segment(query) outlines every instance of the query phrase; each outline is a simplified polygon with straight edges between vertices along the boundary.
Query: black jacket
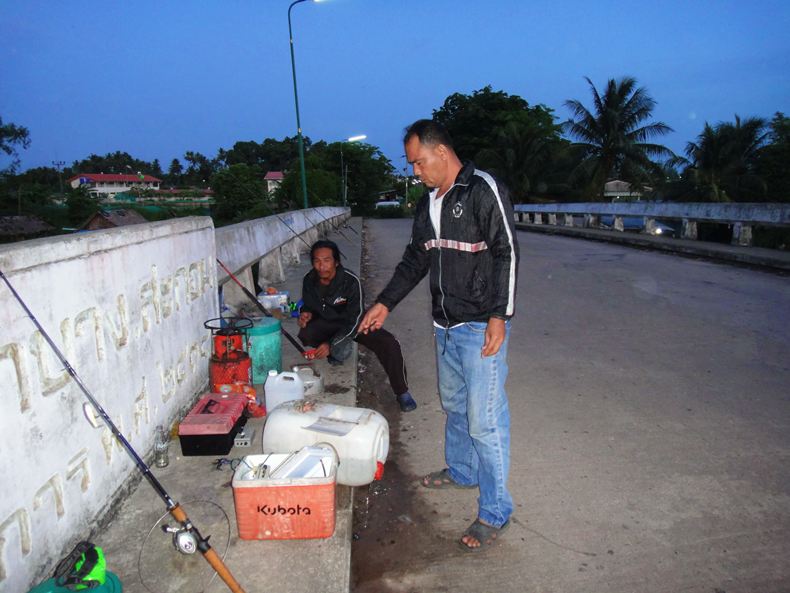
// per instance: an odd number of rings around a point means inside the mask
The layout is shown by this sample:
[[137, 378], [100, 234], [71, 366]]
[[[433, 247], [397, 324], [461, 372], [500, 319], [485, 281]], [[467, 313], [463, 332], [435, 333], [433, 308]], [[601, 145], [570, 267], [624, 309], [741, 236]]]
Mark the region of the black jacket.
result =
[[345, 340], [353, 340], [356, 334], [355, 330], [361, 318], [364, 299], [361, 284], [357, 276], [339, 264], [335, 276], [326, 288], [325, 295], [321, 296], [320, 280], [315, 270], [311, 270], [303, 277], [302, 297], [303, 303], [301, 311], [311, 312], [313, 315], [339, 324], [340, 329], [331, 340], [331, 345], [336, 345]]
[[429, 201], [434, 199], [437, 189], [425, 195], [417, 205], [411, 239], [392, 278], [376, 300], [391, 310], [416, 286], [429, 270], [433, 319], [444, 326], [471, 321], [487, 321], [490, 317], [509, 318], [514, 314], [514, 307], [519, 250], [515, 234], [514, 214], [508, 191], [489, 174], [475, 169], [473, 164], [467, 162], [459, 173], [453, 186], [444, 196], [441, 211], [440, 237], [436, 237], [430, 218]]

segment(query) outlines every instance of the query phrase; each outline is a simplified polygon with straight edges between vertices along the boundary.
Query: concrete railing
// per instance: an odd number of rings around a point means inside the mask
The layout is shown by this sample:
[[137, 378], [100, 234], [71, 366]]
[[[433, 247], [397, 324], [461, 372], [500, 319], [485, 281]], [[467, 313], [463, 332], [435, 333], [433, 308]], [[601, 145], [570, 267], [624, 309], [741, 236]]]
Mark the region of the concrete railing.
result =
[[[228, 277], [217, 273], [216, 259], [218, 255], [231, 270], [243, 273], [262, 261], [261, 270], [273, 280], [282, 272], [283, 261], [296, 258], [308, 248], [296, 234], [309, 243], [327, 226], [348, 217], [347, 208], [317, 208], [249, 222], [215, 230], [209, 217], [192, 217], [59, 237], [46, 238], [0, 246], [0, 268], [124, 435], [141, 455], [150, 455], [156, 425], [169, 425], [206, 389], [211, 343], [203, 322], [218, 315], [218, 288]], [[100, 525], [138, 476], [135, 466], [107, 428], [93, 429], [85, 418], [83, 395], [9, 291], [0, 283], [0, 383], [3, 387], [0, 442], [0, 592], [24, 591], [53, 569], [57, 560]]]
[[564, 226], [575, 226], [575, 217], [583, 217], [582, 226], [586, 228], [599, 228], [601, 216], [613, 217], [613, 229], [624, 231], [623, 218], [640, 217], [644, 219], [644, 228], [650, 232], [657, 220], [681, 222], [681, 238], [696, 239], [698, 235], [697, 225], [701, 222], [708, 222], [732, 225], [732, 244], [747, 246], [752, 244], [752, 235], [754, 226], [790, 226], [790, 204], [770, 203], [680, 203], [658, 202], [624, 202], [617, 203], [519, 204], [514, 207], [519, 221], [545, 225], [544, 216], [548, 224], [557, 225], [559, 216]]
[[[221, 228], [216, 230], [217, 258], [253, 293], [253, 269], [257, 266], [260, 285], [284, 279], [284, 266], [299, 262], [299, 254], [307, 251], [310, 244], [333, 227], [349, 217], [349, 209], [335, 207], [322, 207], [308, 210], [294, 211]], [[218, 267], [217, 276], [225, 304], [235, 308], [248, 300], [244, 294], [222, 269]]]

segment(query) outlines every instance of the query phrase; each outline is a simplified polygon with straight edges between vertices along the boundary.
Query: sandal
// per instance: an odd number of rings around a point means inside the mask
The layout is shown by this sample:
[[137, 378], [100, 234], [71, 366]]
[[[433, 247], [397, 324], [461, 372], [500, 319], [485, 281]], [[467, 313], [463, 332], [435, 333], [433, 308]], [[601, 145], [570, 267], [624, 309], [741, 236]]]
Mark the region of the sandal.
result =
[[462, 537], [468, 536], [473, 538], [479, 542], [479, 546], [472, 546], [464, 542], [462, 538], [458, 543], [464, 551], [471, 552], [478, 552], [486, 548], [492, 548], [499, 542], [500, 536], [510, 527], [510, 520], [506, 521], [501, 527], [497, 528], [483, 523], [477, 518], [464, 533]]
[[477, 485], [466, 485], [460, 484], [453, 480], [450, 476], [448, 467], [441, 470], [430, 473], [422, 478], [421, 483], [423, 487], [431, 489], [446, 489], [450, 488], [465, 489], [477, 488]]
[[407, 390], [406, 392], [397, 396], [396, 399], [400, 408], [402, 412], [409, 412], [414, 410], [417, 408], [417, 404], [410, 393]]

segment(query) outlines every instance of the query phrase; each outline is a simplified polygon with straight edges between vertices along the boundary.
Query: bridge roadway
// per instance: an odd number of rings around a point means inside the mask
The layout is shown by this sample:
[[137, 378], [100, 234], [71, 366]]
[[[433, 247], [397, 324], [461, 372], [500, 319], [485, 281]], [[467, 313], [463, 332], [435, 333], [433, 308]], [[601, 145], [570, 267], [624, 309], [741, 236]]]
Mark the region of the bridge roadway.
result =
[[[790, 283], [785, 276], [605, 243], [519, 231], [521, 257], [517, 309], [512, 328], [508, 387], [512, 418], [512, 469], [510, 485], [516, 504], [515, 523], [498, 548], [474, 555], [460, 550], [455, 542], [476, 513], [475, 491], [432, 491], [417, 486], [419, 476], [443, 466], [443, 418], [436, 391], [435, 368], [427, 286], [419, 286], [391, 315], [387, 325], [404, 343], [412, 390], [421, 407], [398, 418], [388, 406], [394, 443], [384, 483], [372, 487], [365, 519], [352, 553], [356, 592], [553, 593], [643, 593], [660, 592], [777, 593], [790, 591], [790, 368]], [[410, 234], [408, 220], [370, 220], [366, 222], [368, 261], [374, 262], [375, 276], [368, 279], [368, 292], [374, 294], [389, 277]]]

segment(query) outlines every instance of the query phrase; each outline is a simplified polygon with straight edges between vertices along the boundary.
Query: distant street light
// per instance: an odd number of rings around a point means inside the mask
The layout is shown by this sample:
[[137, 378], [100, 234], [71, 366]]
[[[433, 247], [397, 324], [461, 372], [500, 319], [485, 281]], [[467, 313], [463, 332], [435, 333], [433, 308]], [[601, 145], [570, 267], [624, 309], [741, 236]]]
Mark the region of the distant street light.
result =
[[[291, 10], [295, 5], [309, 0], [296, 0], [289, 5], [288, 14], [288, 23], [289, 31], [290, 51], [292, 70], [296, 116], [297, 125], [298, 145], [303, 201], [304, 208], [308, 209], [308, 201], [307, 186], [305, 166], [303, 140], [300, 120], [296, 74], [295, 68], [294, 47], [291, 20]], [[311, 0], [318, 3], [321, 0]]]
[[344, 166], [343, 149], [343, 144], [357, 142], [367, 139], [365, 134], [350, 137], [340, 142], [341, 170], [342, 194], [342, 203], [343, 207], [347, 207], [347, 166]]

